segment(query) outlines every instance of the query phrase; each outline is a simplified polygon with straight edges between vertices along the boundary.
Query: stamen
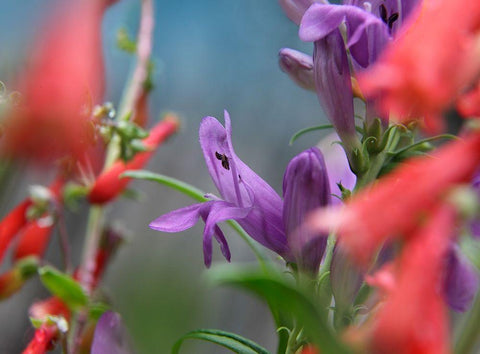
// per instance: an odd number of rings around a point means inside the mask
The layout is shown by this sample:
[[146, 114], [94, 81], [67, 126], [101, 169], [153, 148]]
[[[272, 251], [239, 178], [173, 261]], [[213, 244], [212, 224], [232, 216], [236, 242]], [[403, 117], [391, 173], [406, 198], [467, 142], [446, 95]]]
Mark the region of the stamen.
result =
[[397, 13], [392, 14], [388, 19], [388, 21], [387, 23], [390, 30], [392, 30], [392, 29], [394, 22], [398, 20], [399, 18], [399, 14]]
[[229, 160], [227, 156], [225, 154], [221, 154], [217, 152], [215, 152], [215, 155], [217, 159], [221, 161], [222, 167], [226, 169], [226, 170], [230, 170]]
[[379, 8], [380, 17], [384, 23], [388, 24], [388, 17], [387, 10], [384, 4], [381, 4]]

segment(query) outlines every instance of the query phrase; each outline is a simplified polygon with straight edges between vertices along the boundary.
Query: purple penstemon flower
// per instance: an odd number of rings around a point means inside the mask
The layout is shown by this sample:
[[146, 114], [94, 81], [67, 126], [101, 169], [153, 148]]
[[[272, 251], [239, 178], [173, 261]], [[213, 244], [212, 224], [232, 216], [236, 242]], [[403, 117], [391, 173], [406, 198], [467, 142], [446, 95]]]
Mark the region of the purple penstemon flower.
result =
[[[326, 235], [311, 235], [303, 238], [303, 231], [299, 227], [307, 212], [330, 203], [329, 184], [323, 157], [318, 149], [312, 148], [301, 153], [288, 164], [284, 179], [284, 200], [262, 179], [236, 156], [231, 140], [231, 125], [229, 114], [225, 110], [225, 128], [214, 117], [205, 117], [200, 124], [200, 142], [209, 172], [222, 198], [207, 194], [210, 200], [173, 211], [158, 218], [149, 224], [152, 229], [165, 232], [178, 232], [191, 228], [201, 217], [205, 223], [203, 238], [204, 261], [207, 267], [212, 263], [212, 236], [217, 240], [226, 259], [230, 260], [230, 251], [224, 235], [217, 224], [228, 219], [236, 220], [253, 239], [282, 256], [286, 261], [299, 263], [300, 267], [315, 270], [319, 264], [324, 252]], [[307, 248], [304, 240], [310, 240]]]
[[[312, 72], [318, 98], [341, 139], [349, 156], [353, 149], [358, 149], [360, 144], [355, 129], [352, 82], [351, 78], [355, 76], [355, 71], [363, 70], [376, 61], [379, 55], [385, 46], [392, 38], [392, 34], [397, 31], [401, 23], [411, 12], [418, 0], [377, 0], [371, 1], [345, 0], [343, 5], [333, 5], [325, 1], [301, 0], [279, 0], [288, 17], [300, 25], [299, 35], [302, 40], [314, 43], [313, 70], [298, 70], [306, 67], [301, 65], [289, 65], [297, 70], [293, 73], [284, 69], [298, 83], [297, 77], [303, 78], [303, 82], [309, 82], [304, 78]], [[378, 115], [375, 111], [372, 104], [366, 102], [366, 117], [367, 123], [372, 121]], [[284, 48], [280, 53], [280, 61], [285, 60], [282, 52], [289, 50]], [[300, 54], [295, 57], [300, 58]]]

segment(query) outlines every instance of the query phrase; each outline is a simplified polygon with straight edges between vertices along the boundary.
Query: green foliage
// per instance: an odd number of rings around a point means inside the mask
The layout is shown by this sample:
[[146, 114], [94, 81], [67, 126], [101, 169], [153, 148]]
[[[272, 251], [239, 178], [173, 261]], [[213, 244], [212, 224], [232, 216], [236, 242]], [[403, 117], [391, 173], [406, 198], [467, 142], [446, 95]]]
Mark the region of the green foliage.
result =
[[240, 354], [269, 354], [268, 351], [256, 343], [250, 340], [236, 334], [219, 330], [205, 329], [200, 329], [188, 333], [181, 337], [174, 345], [172, 349], [172, 354], [178, 354], [181, 346], [186, 339], [198, 339], [214, 343], [229, 349], [233, 352]]
[[298, 131], [292, 136], [289, 142], [289, 145], [292, 145], [298, 138], [307, 133], [313, 131], [329, 129], [333, 129], [334, 128], [332, 124], [325, 124], [327, 125], [322, 125], [305, 128]]
[[217, 267], [209, 272], [209, 276], [217, 283], [238, 287], [250, 291], [266, 301], [274, 313], [287, 319], [288, 322], [294, 322], [302, 325], [307, 341], [317, 346], [323, 354], [343, 354], [349, 353], [348, 349], [339, 341], [327, 323], [327, 307], [329, 303], [325, 301], [327, 299], [313, 299], [310, 295], [310, 289], [306, 289], [293, 283], [280, 274], [271, 272], [268, 274], [262, 271], [254, 271], [247, 269]]
[[68, 305], [70, 309], [75, 310], [86, 305], [88, 301], [88, 298], [79, 283], [70, 276], [57, 270], [50, 266], [44, 266], [38, 270], [41, 280], [44, 285], [53, 295], [57, 296]]

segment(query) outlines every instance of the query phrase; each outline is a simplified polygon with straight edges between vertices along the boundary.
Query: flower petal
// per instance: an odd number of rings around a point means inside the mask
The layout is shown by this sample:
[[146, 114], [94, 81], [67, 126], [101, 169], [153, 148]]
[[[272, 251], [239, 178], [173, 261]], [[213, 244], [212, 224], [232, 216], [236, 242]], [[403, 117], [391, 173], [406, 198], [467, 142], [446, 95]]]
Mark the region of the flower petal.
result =
[[479, 286], [479, 281], [477, 273], [473, 267], [465, 258], [461, 253], [459, 249], [455, 246], [450, 251], [447, 257], [446, 268], [446, 273], [444, 281], [444, 295], [449, 306], [454, 310], [460, 312], [466, 311], [471, 305]]
[[209, 203], [214, 203], [212, 202], [207, 202], [205, 203], [200, 203], [179, 209], [163, 215], [151, 222], [149, 225], [150, 228], [158, 231], [167, 232], [178, 232], [183, 231], [190, 228], [194, 226], [198, 220], [200, 216], [200, 209]]

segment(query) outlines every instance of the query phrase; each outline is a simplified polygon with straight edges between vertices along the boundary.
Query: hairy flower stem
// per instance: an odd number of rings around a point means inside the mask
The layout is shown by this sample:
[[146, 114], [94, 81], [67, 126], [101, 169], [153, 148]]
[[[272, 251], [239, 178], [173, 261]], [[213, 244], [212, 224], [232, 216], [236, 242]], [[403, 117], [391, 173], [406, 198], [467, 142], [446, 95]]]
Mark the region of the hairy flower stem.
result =
[[370, 163], [369, 168], [366, 172], [362, 174], [357, 176], [357, 182], [354, 189], [354, 192], [357, 192], [369, 184], [377, 179], [380, 172], [388, 158], [390, 153], [395, 150], [400, 140], [400, 134], [397, 128], [393, 127], [393, 131], [389, 140], [384, 150], [376, 154], [370, 156]]
[[[148, 78], [148, 69], [152, 47], [152, 42], [154, 23], [154, 19], [153, 0], [142, 0], [140, 25], [137, 37], [137, 63], [130, 80], [127, 86], [118, 111], [118, 116], [120, 120], [129, 120], [134, 116], [136, 105], [142, 93], [145, 89], [145, 84]], [[120, 154], [120, 136], [114, 135], [108, 147], [106, 157], [106, 162], [104, 167], [104, 171], [108, 169], [118, 158]]]
[[472, 353], [479, 339], [478, 334], [480, 331], [480, 297], [478, 294], [472, 308], [469, 312], [468, 317], [464, 320], [462, 324], [457, 331], [456, 333], [455, 354], [467, 354]]
[[287, 344], [285, 351], [285, 354], [295, 354], [302, 343], [302, 340], [298, 340], [300, 339], [301, 329], [296, 323], [293, 328], [289, 333], [289, 336]]

